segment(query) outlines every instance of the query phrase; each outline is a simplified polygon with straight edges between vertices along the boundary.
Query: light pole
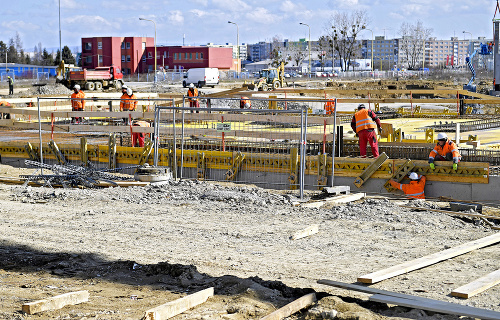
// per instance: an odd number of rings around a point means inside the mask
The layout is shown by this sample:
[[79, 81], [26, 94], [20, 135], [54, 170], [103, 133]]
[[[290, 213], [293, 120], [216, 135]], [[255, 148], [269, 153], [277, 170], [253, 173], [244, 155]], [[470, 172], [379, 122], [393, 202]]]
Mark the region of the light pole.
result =
[[[309, 30], [309, 61], [309, 77], [311, 77], [311, 39], [310, 26], [307, 24], [301, 22], [298, 24], [307, 26]], [[333, 71], [333, 67], [332, 65], [332, 69]]]
[[60, 0], [59, 1], [59, 32], [60, 48], [60, 63], [62, 63], [62, 48], [61, 31], [61, 11]]
[[[239, 28], [238, 24], [234, 22], [228, 21], [229, 24], [233, 24], [236, 25], [237, 29], [237, 59], [238, 61], [240, 58], [239, 41]], [[240, 69], [240, 67], [238, 64], [238, 69]], [[240, 71], [238, 70], [237, 70], [238, 72]]]
[[371, 32], [372, 37], [371, 42], [371, 68], [372, 72], [374, 71], [373, 62], [373, 44], [374, 40], [373, 31], [371, 29], [367, 28], [366, 28], [363, 26], [362, 28]]
[[139, 18], [139, 20], [148, 21], [153, 22], [154, 26], [155, 33], [154, 40], [155, 55], [154, 60], [155, 58], [154, 76], [154, 83], [158, 82], [157, 81], [157, 55], [156, 38], [156, 25], [155, 21], [148, 19], [143, 18]]
[[469, 54], [470, 56], [471, 52], [473, 52], [473, 45], [472, 38], [472, 34], [471, 32], [463, 31], [463, 34], [467, 33], [470, 34], [470, 49]]

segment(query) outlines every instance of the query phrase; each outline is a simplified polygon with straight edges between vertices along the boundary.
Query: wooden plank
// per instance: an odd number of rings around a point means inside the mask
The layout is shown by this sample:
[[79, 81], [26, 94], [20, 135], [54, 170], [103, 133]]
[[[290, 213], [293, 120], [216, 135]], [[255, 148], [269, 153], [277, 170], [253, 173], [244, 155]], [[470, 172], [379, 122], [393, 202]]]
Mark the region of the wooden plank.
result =
[[356, 280], [359, 282], [372, 284], [393, 277], [419, 269], [469, 252], [474, 250], [500, 242], [500, 232], [492, 235], [473, 241], [442, 251], [429, 255], [394, 266], [372, 273], [361, 276]]
[[297, 240], [315, 234], [319, 232], [319, 225], [315, 224], [316, 225], [312, 225], [302, 230], [297, 232], [289, 238], [292, 240]]
[[488, 289], [500, 283], [500, 270], [498, 270], [493, 272], [470, 283], [453, 290], [450, 294], [453, 296], [467, 299]]
[[166, 303], [157, 307], [147, 310], [143, 318], [145, 320], [157, 320], [168, 319], [177, 315], [206, 301], [210, 297], [214, 295], [214, 289], [215, 288], [211, 287], [195, 293], [184, 297], [180, 299]]
[[462, 212], [457, 212], [445, 210], [416, 207], [401, 205], [399, 206], [401, 207], [411, 209], [419, 210], [428, 211], [440, 212], [454, 215], [467, 216], [475, 217], [480, 218], [491, 219], [500, 220], [500, 216], [492, 216], [479, 214], [475, 214]]
[[85, 290], [82, 291], [72, 292], [56, 296], [49, 298], [28, 303], [22, 305], [22, 311], [27, 314], [32, 314], [50, 310], [55, 310], [60, 309], [67, 305], [73, 305], [85, 302], [87, 302], [89, 298], [89, 292]]
[[427, 302], [418, 301], [414, 300], [395, 297], [377, 294], [370, 297], [369, 300], [372, 301], [419, 309], [441, 313], [472, 317], [472, 318], [487, 319], [500, 319], [500, 313], [491, 310], [468, 307], [470, 309], [458, 308], [456, 304], [449, 303], [436, 300]]
[[[500, 312], [493, 311], [485, 309], [471, 307], [427, 298], [410, 295], [389, 291], [374, 288], [356, 284], [352, 284], [329, 280], [323, 279], [316, 281], [321, 284], [327, 285], [344, 289], [357, 291], [369, 294], [380, 295], [387, 297], [392, 297], [407, 300], [407, 302], [412, 302], [419, 303], [423, 305], [428, 305], [435, 304], [436, 302], [441, 304], [443, 309], [448, 306], [450, 312], [458, 312], [451, 314], [468, 315], [483, 319], [500, 319]], [[424, 309], [424, 307], [419, 306], [420, 309]], [[439, 311], [445, 313], [445, 310]], [[389, 302], [384, 302], [385, 303], [391, 303]]]
[[341, 195], [327, 200], [326, 202], [330, 204], [342, 204], [352, 202], [363, 198], [366, 197], [366, 193], [352, 193], [345, 195]]
[[316, 297], [315, 293], [311, 293], [304, 296], [288, 304], [266, 316], [259, 320], [279, 320], [288, 317], [293, 314], [311, 305], [316, 302]]

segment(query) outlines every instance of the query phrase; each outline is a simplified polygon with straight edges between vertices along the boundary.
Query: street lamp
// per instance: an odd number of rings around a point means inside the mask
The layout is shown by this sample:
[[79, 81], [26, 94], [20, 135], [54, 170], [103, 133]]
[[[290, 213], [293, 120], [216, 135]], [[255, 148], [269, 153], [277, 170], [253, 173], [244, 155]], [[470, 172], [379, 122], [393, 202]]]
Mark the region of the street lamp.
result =
[[59, 32], [60, 48], [60, 63], [62, 63], [62, 48], [61, 31], [61, 9], [60, 0], [59, 1]]
[[[233, 24], [236, 25], [237, 29], [237, 60], [241, 59], [240, 58], [239, 41], [239, 29], [238, 24], [234, 22], [228, 21], [229, 24]], [[239, 65], [238, 68], [239, 69], [240, 69]], [[238, 69], [237, 71], [239, 71]]]
[[472, 34], [471, 32], [463, 31], [463, 34], [467, 33], [470, 34], [470, 48], [469, 55], [472, 51], [473, 53], [473, 45], [472, 38]]
[[370, 31], [372, 36], [371, 45], [371, 68], [372, 72], [374, 71], [373, 62], [373, 44], [374, 40], [373, 31], [370, 29], [363, 26], [362, 29], [364, 29]]
[[[301, 22], [298, 24], [303, 25], [304, 25], [308, 27], [309, 31], [309, 75], [311, 78], [311, 39], [310, 26], [307, 24]], [[332, 69], [333, 71], [333, 67], [332, 65]]]
[[154, 77], [154, 83], [158, 82], [157, 81], [157, 55], [156, 38], [156, 25], [155, 21], [148, 19], [143, 18], [139, 18], [139, 20], [148, 21], [153, 22], [154, 26], [155, 34], [154, 39], [155, 57]]

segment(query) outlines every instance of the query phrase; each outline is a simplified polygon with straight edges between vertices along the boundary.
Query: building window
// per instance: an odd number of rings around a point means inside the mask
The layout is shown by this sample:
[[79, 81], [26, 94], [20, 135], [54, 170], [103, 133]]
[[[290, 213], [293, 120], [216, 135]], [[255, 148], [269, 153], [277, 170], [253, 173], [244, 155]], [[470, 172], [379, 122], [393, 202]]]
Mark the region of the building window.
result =
[[131, 47], [130, 42], [127, 42], [126, 45], [126, 49], [130, 49]]
[[125, 42], [122, 42], [121, 45], [121, 49], [125, 49]]
[[189, 59], [188, 58], [188, 53], [186, 51], [185, 56], [185, 60]]
[[197, 51], [196, 56], [196, 60], [200, 59], [199, 58], [199, 55]]
[[100, 55], [98, 57], [98, 63], [100, 66], [103, 62], [103, 57], [104, 56]]
[[88, 43], [85, 43], [85, 50], [91, 50], [92, 48], [92, 44], [90, 42], [86, 42]]
[[98, 49], [102, 49], [102, 42], [98, 42]]
[[203, 53], [200, 53], [200, 59], [203, 59]]
[[91, 62], [92, 64], [92, 56], [87, 56], [86, 58], [86, 62], [90, 64]]
[[125, 55], [122, 55], [121, 61], [124, 62], [126, 61], [126, 59]]
[[151, 59], [152, 57], [152, 53], [150, 52], [148, 52], [148, 59]]
[[146, 47], [146, 42], [142, 42], [142, 49], [144, 50]]
[[126, 56], [127, 62], [130, 62], [131, 60], [131, 56], [129, 55]]
[[177, 53], [174, 53], [174, 60], [177, 60]]
[[145, 62], [146, 62], [146, 55], [143, 55], [142, 61]]
[[192, 60], [192, 53], [189, 53], [189, 59]]

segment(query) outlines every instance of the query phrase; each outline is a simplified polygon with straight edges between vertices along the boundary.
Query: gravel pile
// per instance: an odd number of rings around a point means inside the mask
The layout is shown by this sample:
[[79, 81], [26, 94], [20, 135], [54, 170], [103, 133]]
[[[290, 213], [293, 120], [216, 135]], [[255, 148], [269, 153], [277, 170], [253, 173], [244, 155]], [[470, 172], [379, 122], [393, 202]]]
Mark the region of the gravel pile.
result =
[[44, 86], [37, 86], [21, 92], [18, 95], [21, 97], [29, 97], [39, 95], [57, 95], [66, 96], [71, 95], [72, 91], [61, 84], [48, 84]]

